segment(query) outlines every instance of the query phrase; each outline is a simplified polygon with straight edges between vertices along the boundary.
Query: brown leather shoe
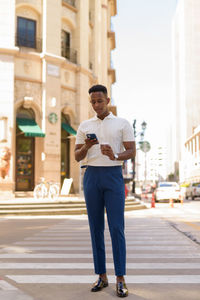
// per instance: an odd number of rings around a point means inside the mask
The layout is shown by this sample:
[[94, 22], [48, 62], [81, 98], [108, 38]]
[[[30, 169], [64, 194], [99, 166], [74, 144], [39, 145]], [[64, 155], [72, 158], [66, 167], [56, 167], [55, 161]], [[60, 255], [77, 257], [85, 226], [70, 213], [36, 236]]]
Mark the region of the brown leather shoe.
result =
[[108, 281], [104, 281], [100, 276], [99, 278], [94, 284], [91, 290], [91, 292], [97, 292], [108, 286]]
[[128, 290], [126, 285], [125, 282], [120, 282], [116, 284], [116, 292], [118, 297], [127, 297], [128, 295]]

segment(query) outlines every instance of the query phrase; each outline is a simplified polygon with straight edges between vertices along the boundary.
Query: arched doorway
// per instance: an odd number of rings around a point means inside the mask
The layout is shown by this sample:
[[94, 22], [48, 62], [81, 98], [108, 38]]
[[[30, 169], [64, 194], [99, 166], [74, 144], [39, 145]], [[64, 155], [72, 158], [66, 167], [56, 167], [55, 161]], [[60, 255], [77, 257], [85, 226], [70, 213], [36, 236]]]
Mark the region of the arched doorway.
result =
[[65, 178], [70, 178], [70, 137], [69, 139], [70, 135], [69, 133], [66, 129], [66, 126], [69, 126], [70, 122], [70, 120], [68, 116], [62, 113], [61, 118], [61, 187]]
[[[16, 191], [28, 191], [33, 190], [34, 186], [34, 163], [35, 141], [33, 137], [25, 137], [24, 132], [20, 130], [19, 126], [16, 126], [16, 182]], [[17, 118], [30, 119], [35, 119], [35, 117], [34, 113], [32, 109], [28, 109], [20, 108], [17, 113]]]
[[35, 115], [34, 111], [30, 108], [31, 109], [25, 109], [24, 107], [20, 107], [17, 111], [16, 118], [16, 159], [15, 166], [16, 164], [15, 184], [16, 182], [15, 191], [31, 191], [34, 189], [35, 181], [34, 183], [35, 165], [35, 137], [44, 137], [45, 135], [35, 121]]

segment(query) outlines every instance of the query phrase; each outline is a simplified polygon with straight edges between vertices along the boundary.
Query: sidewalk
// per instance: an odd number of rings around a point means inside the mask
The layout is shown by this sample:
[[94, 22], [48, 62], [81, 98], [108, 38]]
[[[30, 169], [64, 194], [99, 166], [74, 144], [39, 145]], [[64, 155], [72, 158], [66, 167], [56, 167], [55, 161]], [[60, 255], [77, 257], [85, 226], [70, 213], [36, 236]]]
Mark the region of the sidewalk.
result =
[[[42, 216], [57, 215], [80, 215], [87, 214], [86, 206], [85, 201], [83, 196], [73, 195], [67, 196], [60, 196], [55, 200], [49, 200], [48, 198], [42, 199], [35, 199], [32, 197], [22, 197], [6, 200], [0, 199], [0, 216], [5, 216], [3, 217], [10, 216], [34, 216], [38, 215]], [[132, 196], [127, 198], [125, 204], [125, 211], [138, 210], [147, 208], [146, 205], [135, 199], [136, 198]]]
[[85, 201], [83, 196], [79, 196], [75, 195], [76, 196], [71, 195], [67, 196], [61, 196], [61, 194], [58, 198], [52, 201], [51, 199], [51, 202], [48, 198], [42, 199], [38, 199], [40, 200], [33, 198], [35, 197], [17, 197], [9, 199], [4, 200], [3, 197], [0, 197], [0, 204], [4, 204], [10, 203], [14, 204], [21, 203], [49, 203], [49, 202], [53, 203], [64, 202], [69, 201], [67, 202]]

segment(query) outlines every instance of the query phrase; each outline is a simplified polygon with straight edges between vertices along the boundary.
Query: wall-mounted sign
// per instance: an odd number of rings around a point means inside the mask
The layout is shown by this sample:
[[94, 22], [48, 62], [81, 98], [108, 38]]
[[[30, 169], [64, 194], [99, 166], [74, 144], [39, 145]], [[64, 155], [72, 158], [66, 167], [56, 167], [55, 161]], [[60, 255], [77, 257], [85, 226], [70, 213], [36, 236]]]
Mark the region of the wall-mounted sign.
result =
[[51, 113], [48, 115], [48, 119], [51, 124], [55, 124], [57, 122], [58, 118], [57, 114], [55, 113]]
[[47, 66], [47, 74], [51, 76], [58, 77], [59, 77], [60, 73], [59, 71], [60, 71], [58, 66], [51, 64], [48, 63]]

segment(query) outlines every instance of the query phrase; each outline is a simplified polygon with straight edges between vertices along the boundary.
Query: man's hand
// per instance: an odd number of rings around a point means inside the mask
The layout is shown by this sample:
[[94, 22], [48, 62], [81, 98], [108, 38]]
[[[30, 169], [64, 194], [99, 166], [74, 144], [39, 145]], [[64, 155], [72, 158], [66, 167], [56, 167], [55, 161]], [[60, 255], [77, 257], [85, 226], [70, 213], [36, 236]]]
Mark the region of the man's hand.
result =
[[110, 160], [115, 160], [114, 152], [113, 151], [110, 145], [108, 144], [102, 144], [100, 145], [101, 149], [101, 153], [104, 155], [108, 156]]
[[86, 140], [85, 138], [85, 146], [88, 150], [89, 149], [94, 145], [99, 143], [98, 142], [97, 139], [91, 139], [87, 138]]
[[98, 141], [95, 139], [92, 140], [87, 138], [86, 140], [85, 138], [85, 144], [77, 144], [75, 147], [75, 158], [77, 162], [78, 160], [78, 162], [82, 160], [86, 157], [88, 151], [93, 145], [98, 144]]

